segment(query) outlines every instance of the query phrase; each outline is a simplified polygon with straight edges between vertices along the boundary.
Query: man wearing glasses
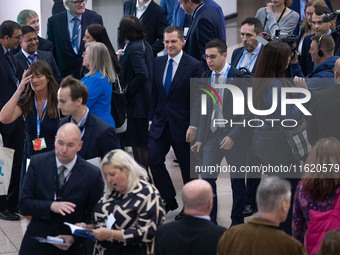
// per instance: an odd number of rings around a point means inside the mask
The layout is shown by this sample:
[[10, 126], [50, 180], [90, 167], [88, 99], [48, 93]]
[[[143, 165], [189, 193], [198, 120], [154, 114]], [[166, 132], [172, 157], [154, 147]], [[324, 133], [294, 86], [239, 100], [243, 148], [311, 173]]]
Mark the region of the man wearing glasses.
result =
[[[24, 140], [24, 125], [22, 117], [21, 117], [11, 124], [4, 124], [0, 123], [0, 132], [2, 136], [4, 146], [15, 149], [14, 157], [10, 179], [10, 183], [7, 195], [0, 196], [0, 219], [13, 221], [21, 219], [16, 213], [18, 209], [19, 189], [20, 174]], [[2, 23], [0, 27], [0, 78], [1, 82], [0, 105], [0, 110], [9, 100], [15, 92], [19, 83], [18, 74], [22, 73], [11, 51], [17, 48], [22, 34], [19, 24], [13, 21], [7, 20]], [[6, 171], [2, 174], [7, 175]]]
[[73, 75], [73, 77], [80, 79], [80, 70], [82, 62], [82, 54], [84, 50], [84, 43], [81, 39], [84, 37], [87, 26], [96, 23], [103, 24], [102, 17], [96, 13], [85, 8], [87, 0], [79, 0], [75, 1], [69, 0], [65, 0], [64, 3], [67, 11], [54, 15], [48, 19], [47, 30], [47, 39], [54, 43], [54, 55], [62, 76], [62, 79], [68, 75]]
[[[203, 73], [202, 78], [207, 78], [209, 85], [216, 90], [222, 103], [214, 104], [211, 98], [207, 99], [207, 115], [201, 115], [198, 129], [197, 142], [190, 148], [195, 152], [203, 151], [202, 164], [203, 168], [207, 169], [212, 166], [220, 165], [223, 158], [225, 157], [230, 167], [238, 171], [232, 172], [230, 172], [233, 202], [231, 216], [232, 225], [235, 225], [244, 223], [244, 218], [243, 211], [245, 207], [245, 185], [244, 174], [239, 172], [240, 167], [246, 165], [247, 152], [250, 147], [251, 137], [250, 131], [244, 125], [233, 125], [230, 123], [241, 123], [247, 120], [248, 115], [233, 115], [233, 94], [227, 89], [215, 88], [215, 84], [233, 84], [243, 91], [243, 95], [246, 94], [250, 76], [227, 63], [227, 46], [225, 42], [219, 39], [214, 39], [206, 44], [204, 57], [210, 70]], [[217, 171], [213, 172], [203, 171], [200, 176], [211, 184], [214, 194], [216, 195], [216, 182], [218, 175]], [[213, 203], [213, 207], [210, 216], [212, 222], [217, 223], [217, 196], [215, 196]], [[221, 125], [213, 125], [212, 119], [224, 119], [229, 121]]]

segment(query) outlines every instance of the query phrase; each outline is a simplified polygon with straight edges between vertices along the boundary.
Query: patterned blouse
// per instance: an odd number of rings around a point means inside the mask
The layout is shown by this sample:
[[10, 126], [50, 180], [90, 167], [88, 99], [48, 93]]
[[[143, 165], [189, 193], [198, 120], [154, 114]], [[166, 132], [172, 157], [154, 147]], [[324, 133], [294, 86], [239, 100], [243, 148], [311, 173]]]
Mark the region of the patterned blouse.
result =
[[[94, 212], [94, 220], [98, 227], [106, 227], [106, 221], [111, 212], [116, 220], [112, 226], [112, 229], [118, 230], [123, 229], [123, 235], [126, 243], [115, 241], [111, 242], [107, 241], [96, 241], [93, 254], [100, 255], [115, 254], [119, 254], [125, 250], [132, 251], [128, 254], [136, 254], [143, 250], [141, 254], [149, 254], [153, 253], [154, 237], [157, 227], [163, 223], [165, 219], [165, 212], [159, 192], [154, 186], [143, 180], [141, 180], [132, 192], [120, 196], [115, 190], [108, 198], [104, 195], [99, 201], [95, 207]], [[138, 249], [139, 252], [135, 253]]]
[[323, 211], [327, 211], [333, 209], [336, 198], [336, 192], [330, 196], [323, 202], [313, 200], [312, 196], [308, 193], [303, 190], [303, 184], [301, 180], [296, 189], [293, 207], [292, 231], [292, 235], [301, 242], [304, 243], [304, 238], [307, 232], [309, 219], [309, 210]]

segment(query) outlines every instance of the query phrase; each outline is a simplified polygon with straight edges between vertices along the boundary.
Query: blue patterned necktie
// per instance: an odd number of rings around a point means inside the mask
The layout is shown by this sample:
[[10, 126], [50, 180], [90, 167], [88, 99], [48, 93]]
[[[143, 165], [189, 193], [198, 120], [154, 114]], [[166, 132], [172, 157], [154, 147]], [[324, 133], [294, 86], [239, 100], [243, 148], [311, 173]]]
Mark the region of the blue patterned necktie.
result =
[[30, 60], [30, 64], [34, 63], [35, 61], [36, 63], [36, 55], [35, 54], [33, 55], [29, 55], [28, 58]]
[[173, 67], [173, 59], [170, 59], [169, 62], [167, 69], [164, 85], [165, 90], [166, 94], [167, 96], [168, 94], [170, 89], [172, 77]]
[[73, 20], [74, 22], [72, 34], [72, 46], [74, 50], [76, 53], [77, 55], [78, 53], [79, 46], [78, 43], [78, 37], [79, 23], [79, 19], [76, 17], [74, 17]]

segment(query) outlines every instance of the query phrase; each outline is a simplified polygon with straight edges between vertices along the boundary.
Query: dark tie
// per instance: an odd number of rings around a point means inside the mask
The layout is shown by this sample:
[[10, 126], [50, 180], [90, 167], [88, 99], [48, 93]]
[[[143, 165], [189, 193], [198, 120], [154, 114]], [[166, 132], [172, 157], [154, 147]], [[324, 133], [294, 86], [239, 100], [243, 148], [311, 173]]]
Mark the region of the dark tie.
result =
[[65, 173], [65, 171], [68, 169], [63, 165], [61, 165], [58, 169], [59, 186], [60, 191], [62, 189], [64, 185], [66, 180]]
[[16, 74], [16, 69], [14, 63], [13, 58], [10, 52], [11, 51], [7, 51], [5, 54], [7, 58], [11, 69], [14, 74]]
[[78, 43], [79, 40], [78, 39], [79, 20], [78, 18], [74, 17], [73, 20], [74, 22], [72, 34], [72, 46], [74, 50], [75, 48], [75, 52], [78, 53], [79, 46]]
[[170, 89], [172, 77], [173, 67], [173, 59], [170, 59], [169, 62], [167, 69], [164, 85], [165, 90], [166, 94], [167, 96], [168, 94]]

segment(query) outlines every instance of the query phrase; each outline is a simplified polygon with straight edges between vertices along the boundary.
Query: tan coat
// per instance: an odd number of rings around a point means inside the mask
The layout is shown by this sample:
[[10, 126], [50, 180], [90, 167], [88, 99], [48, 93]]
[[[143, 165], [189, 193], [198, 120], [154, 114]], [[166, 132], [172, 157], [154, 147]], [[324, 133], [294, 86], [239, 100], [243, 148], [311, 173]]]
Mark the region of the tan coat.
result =
[[281, 230], [272, 222], [264, 219], [254, 218], [249, 223], [234, 226], [229, 229], [223, 234], [218, 243], [217, 250], [217, 255], [274, 255], [306, 255], [304, 246], [298, 241]]

